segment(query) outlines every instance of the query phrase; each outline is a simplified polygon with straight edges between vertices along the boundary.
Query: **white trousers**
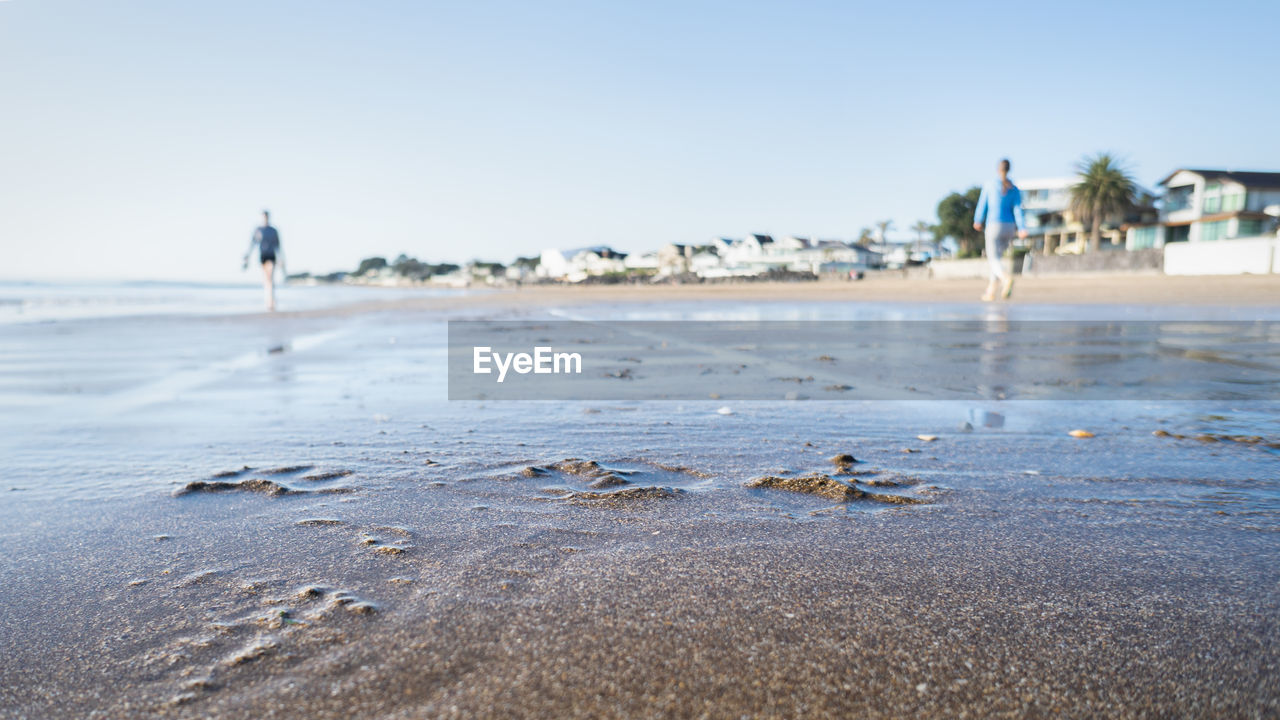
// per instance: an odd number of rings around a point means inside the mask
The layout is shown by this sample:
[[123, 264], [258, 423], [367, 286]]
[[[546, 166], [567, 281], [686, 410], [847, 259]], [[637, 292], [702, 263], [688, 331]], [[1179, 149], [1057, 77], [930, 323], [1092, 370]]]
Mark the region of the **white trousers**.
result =
[[1010, 276], [1003, 263], [1003, 255], [1016, 233], [1016, 225], [1004, 223], [988, 223], [985, 227], [985, 252], [989, 263], [991, 278], [1003, 282]]

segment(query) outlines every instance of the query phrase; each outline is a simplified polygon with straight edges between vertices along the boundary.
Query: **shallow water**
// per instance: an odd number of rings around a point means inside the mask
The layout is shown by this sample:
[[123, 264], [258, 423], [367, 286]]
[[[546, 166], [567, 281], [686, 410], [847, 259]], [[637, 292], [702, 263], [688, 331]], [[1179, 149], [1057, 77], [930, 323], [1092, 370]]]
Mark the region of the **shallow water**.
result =
[[[165, 315], [186, 315], [245, 314], [261, 312], [263, 297], [262, 285], [254, 280], [239, 284], [217, 284], [170, 282], [103, 282], [55, 283], [0, 281], [0, 324], [42, 322]], [[428, 288], [387, 288], [335, 285], [305, 286], [282, 284], [275, 289], [279, 308], [297, 311], [330, 308], [350, 303], [418, 297], [464, 296], [468, 291]]]
[[[1236, 477], [1257, 477], [1278, 457], [1268, 445], [1152, 437], [1157, 430], [1192, 438], [1206, 433], [1280, 440], [1280, 422], [1269, 402], [996, 402], [761, 402], [673, 401], [651, 402], [448, 402], [445, 366], [445, 316], [422, 312], [385, 312], [350, 316], [160, 316], [8, 326], [0, 359], [0, 407], [4, 407], [0, 448], [13, 468], [9, 489], [17, 503], [69, 499], [98, 500], [169, 490], [171, 486], [243, 464], [294, 462], [354, 464], [352, 446], [381, 454], [410, 446], [452, 469], [519, 456], [546, 462], [567, 457], [600, 458], [605, 438], [610, 457], [650, 456], [706, 465], [716, 484], [736, 484], [741, 477], [776, 465], [815, 470], [811, 457], [842, 451], [885, 456], [914, 471], [927, 471], [931, 463], [959, 476], [1037, 471], [1043, 477], [1198, 477], [1210, 485]], [[1015, 308], [1011, 312], [1023, 319], [1165, 316], [1148, 308]], [[836, 319], [838, 307], [776, 302], [737, 310], [748, 319]], [[876, 319], [933, 317], [939, 310], [930, 306], [870, 304], [847, 307], [847, 316]], [[675, 304], [627, 309], [627, 319], [690, 319], [734, 311]], [[578, 308], [546, 314], [574, 318], [618, 317], [617, 308]], [[968, 319], [988, 309], [947, 308], [947, 317]], [[1097, 435], [1085, 442], [1065, 436], [1078, 427]], [[920, 433], [940, 436], [934, 444], [917, 441]], [[1203, 319], [1182, 309], [1178, 319]], [[500, 311], [497, 316], [525, 316], [520, 311]], [[1223, 313], [1211, 308], [1204, 320]]]

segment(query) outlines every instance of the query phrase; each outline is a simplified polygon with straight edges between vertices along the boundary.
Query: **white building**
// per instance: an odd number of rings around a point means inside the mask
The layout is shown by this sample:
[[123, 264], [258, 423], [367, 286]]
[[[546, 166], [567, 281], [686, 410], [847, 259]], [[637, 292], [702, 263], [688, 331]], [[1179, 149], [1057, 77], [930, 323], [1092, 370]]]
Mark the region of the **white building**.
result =
[[1029, 247], [1042, 249], [1060, 247], [1073, 240], [1082, 244], [1084, 237], [1084, 229], [1081, 223], [1069, 221], [1070, 187], [1079, 180], [1076, 176], [1025, 180], [1018, 180], [1016, 184], [1021, 193]]
[[646, 253], [633, 253], [626, 256], [623, 262], [624, 266], [627, 270], [644, 271], [656, 271], [659, 267], [659, 257], [657, 252], [648, 252]]
[[1130, 229], [1133, 244], [1152, 247], [1178, 242], [1201, 242], [1258, 236], [1270, 232], [1274, 221], [1266, 212], [1267, 207], [1280, 204], [1280, 172], [1241, 172], [1222, 170], [1178, 169], [1159, 183], [1166, 191], [1158, 225]]
[[836, 240], [817, 240], [811, 242], [807, 248], [797, 252], [798, 262], [792, 265], [791, 269], [802, 271], [806, 270], [817, 274], [834, 271], [845, 272], [852, 270], [865, 270], [881, 266], [883, 262], [883, 256], [869, 248], [850, 244]]
[[690, 272], [690, 261], [694, 252], [694, 246], [678, 243], [668, 243], [659, 248], [656, 254], [658, 275], [667, 276], [680, 276]]
[[787, 266], [789, 259], [782, 256], [778, 250], [774, 248], [775, 242], [771, 235], [753, 234], [745, 238], [728, 241], [728, 245], [719, 251], [722, 266], [728, 276], [752, 276], [762, 274], [772, 269], [781, 269]]
[[[1028, 237], [1024, 244], [1033, 251], [1063, 254], [1084, 252], [1091, 229], [1071, 212], [1071, 187], [1080, 180], [1079, 176], [1070, 176], [1016, 181], [1021, 194]], [[1154, 206], [1155, 194], [1140, 186], [1135, 186], [1135, 205], [1123, 213], [1118, 213], [1103, 220], [1101, 231], [1101, 249], [1139, 249], [1152, 245], [1135, 245], [1131, 240], [1134, 228], [1157, 225], [1158, 217]]]
[[711, 250], [701, 250], [693, 253], [688, 262], [688, 268], [690, 272], [701, 277], [708, 277], [713, 276], [723, 267], [720, 256]]
[[593, 246], [568, 250], [549, 249], [542, 251], [537, 271], [538, 277], [574, 282], [578, 282], [592, 276], [626, 272], [625, 260], [626, 255], [606, 246]]
[[761, 275], [773, 271], [811, 272], [816, 274], [826, 272], [846, 272], [850, 270], [864, 270], [882, 265], [882, 255], [869, 248], [852, 245], [842, 241], [789, 236], [776, 241], [769, 235], [751, 235], [741, 239], [719, 238], [713, 242], [708, 251], [695, 254], [686, 263], [691, 271], [703, 277], [745, 277]]

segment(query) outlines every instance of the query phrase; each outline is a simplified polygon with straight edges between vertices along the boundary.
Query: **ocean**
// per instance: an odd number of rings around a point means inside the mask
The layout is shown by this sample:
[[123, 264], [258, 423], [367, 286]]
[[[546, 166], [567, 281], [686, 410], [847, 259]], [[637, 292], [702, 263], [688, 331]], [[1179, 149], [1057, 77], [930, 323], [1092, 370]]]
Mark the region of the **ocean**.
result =
[[[94, 319], [129, 316], [247, 314], [262, 311], [262, 288], [260, 284], [221, 284], [174, 282], [32, 282], [0, 281], [0, 324]], [[285, 311], [303, 311], [320, 309], [358, 302], [414, 297], [427, 297], [464, 294], [459, 290], [423, 288], [388, 288], [336, 285], [303, 286], [281, 285], [276, 288], [279, 309]]]

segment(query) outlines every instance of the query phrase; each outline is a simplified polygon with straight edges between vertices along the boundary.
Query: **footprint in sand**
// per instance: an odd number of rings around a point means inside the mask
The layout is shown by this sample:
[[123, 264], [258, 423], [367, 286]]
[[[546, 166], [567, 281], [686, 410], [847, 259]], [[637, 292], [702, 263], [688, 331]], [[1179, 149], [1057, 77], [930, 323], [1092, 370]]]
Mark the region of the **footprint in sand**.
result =
[[[358, 544], [377, 554], [391, 556], [398, 556], [406, 554], [414, 547], [409, 541], [413, 535], [413, 531], [407, 527], [390, 525], [392, 526], [375, 526], [361, 534]], [[388, 542], [379, 535], [395, 535], [398, 539]]]
[[[857, 472], [841, 472], [850, 479], [837, 478], [820, 472], [812, 472], [796, 476], [767, 475], [749, 480], [743, 486], [750, 489], [780, 490], [800, 494], [807, 494], [843, 503], [876, 503], [884, 505], [909, 505], [930, 503], [927, 495], [934, 494], [935, 486], [924, 485], [916, 478], [895, 473], [866, 470]], [[837, 464], [838, 470], [845, 470], [848, 466], [844, 464]]]
[[[187, 704], [234, 683], [242, 667], [295, 653], [298, 640], [317, 637], [320, 628], [340, 615], [369, 616], [380, 612], [380, 605], [349, 590], [316, 583], [290, 589], [282, 584], [261, 580], [239, 580], [240, 587], [254, 586], [257, 599], [250, 604], [208, 620], [205, 628], [192, 635], [177, 638], [166, 646], [149, 650], [139, 657], [140, 665], [174, 673], [181, 685], [169, 702], [175, 705]], [[209, 577], [229, 584], [237, 580], [218, 571], [193, 574], [202, 585]], [[188, 593], [194, 585], [181, 583], [173, 589], [186, 588]], [[271, 594], [263, 594], [268, 589], [276, 590]]]
[[669, 465], [641, 459], [618, 460], [603, 464], [598, 461], [570, 458], [545, 465], [529, 465], [515, 472], [518, 477], [539, 480], [541, 494], [552, 495], [554, 499], [577, 503], [615, 503], [640, 500], [667, 499], [708, 484], [709, 474], [680, 466]]

